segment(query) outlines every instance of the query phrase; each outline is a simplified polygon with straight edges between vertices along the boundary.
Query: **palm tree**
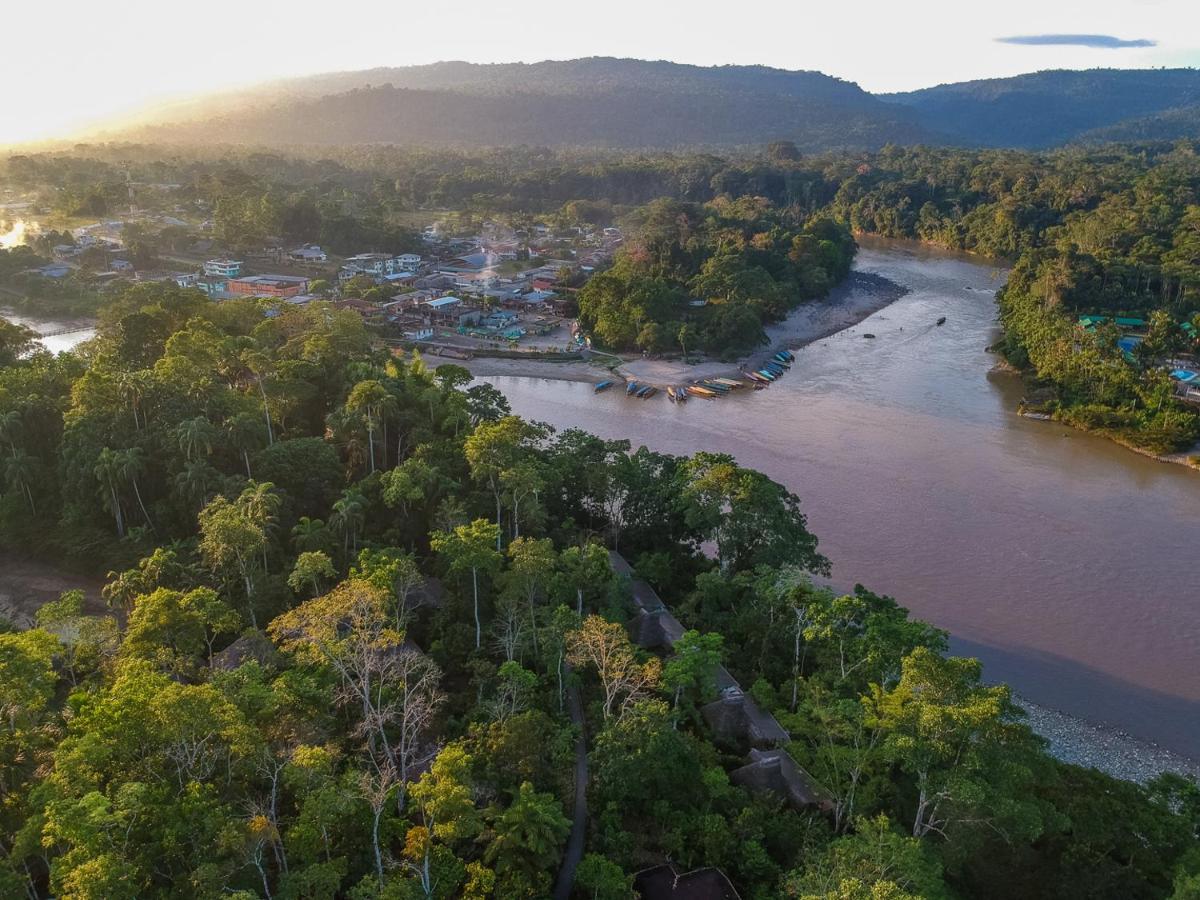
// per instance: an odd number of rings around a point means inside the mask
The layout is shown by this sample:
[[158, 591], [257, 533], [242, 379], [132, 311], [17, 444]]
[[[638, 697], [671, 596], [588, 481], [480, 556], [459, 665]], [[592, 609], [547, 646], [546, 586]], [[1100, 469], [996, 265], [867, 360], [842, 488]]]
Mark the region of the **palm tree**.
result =
[[211, 488], [219, 474], [213, 467], [203, 460], [195, 460], [185, 464], [184, 470], [176, 475], [175, 482], [177, 490], [182, 494], [198, 509], [204, 507], [212, 493]]
[[120, 460], [117, 454], [106, 446], [100, 452], [93, 470], [95, 476], [105, 490], [105, 502], [109, 509], [114, 515], [118, 534], [122, 539], [125, 535], [125, 526], [118, 491]]
[[328, 550], [332, 552], [331, 542], [328, 528], [323, 520], [302, 516], [292, 529], [291, 534], [294, 548], [297, 553]]
[[[385, 408], [395, 409], [395, 402], [384, 386], [377, 380], [371, 379], [358, 382], [349, 394], [345, 405], [346, 409], [364, 416], [366, 424], [369, 447], [370, 471], [376, 471], [375, 442], [375, 432], [386, 416]], [[386, 434], [386, 423], [383, 439], [385, 458], [387, 441]]]
[[266, 354], [258, 351], [247, 350], [242, 355], [242, 361], [246, 368], [255, 378], [262, 398], [263, 412], [266, 424], [266, 431], [269, 445], [273, 445], [274, 440], [268, 399], [265, 387], [265, 380], [271, 370], [271, 361]]
[[30, 486], [36, 461], [34, 457], [28, 454], [23, 450], [14, 449], [11, 456], [5, 462], [5, 477], [10, 487], [23, 493], [29, 503], [31, 515], [36, 516], [36, 508]]
[[0, 440], [7, 443], [12, 453], [16, 453], [15, 441], [22, 428], [21, 412], [14, 409], [0, 413]]
[[246, 471], [247, 478], [253, 478], [251, 469], [249, 453], [261, 449], [262, 445], [262, 431], [255, 416], [249, 413], [244, 412], [238, 414], [227, 421], [225, 426], [227, 438], [231, 446], [242, 455]]
[[[269, 537], [274, 527], [281, 499], [274, 491], [274, 486], [271, 482], [253, 483], [244, 490], [237, 501], [249, 519], [262, 530], [264, 537]], [[263, 545], [263, 556], [264, 574], [268, 569], [268, 548], [270, 541], [264, 538]]]
[[347, 489], [333, 505], [333, 513], [330, 517], [330, 524], [334, 531], [343, 536], [344, 556], [349, 560], [351, 551], [357, 554], [357, 537], [360, 529], [365, 524], [366, 498], [361, 491], [353, 487]]
[[132, 447], [117, 453], [117, 476], [122, 481], [127, 481], [132, 487], [139, 506], [147, 523], [156, 534], [158, 534], [143, 501], [138, 483], [138, 477], [145, 472], [145, 461], [143, 453], [140, 447]]
[[186, 462], [192, 463], [200, 450], [206, 456], [211, 454], [215, 435], [213, 425], [203, 416], [198, 416], [192, 419], [186, 420], [177, 426], [177, 434], [180, 448], [184, 453]]

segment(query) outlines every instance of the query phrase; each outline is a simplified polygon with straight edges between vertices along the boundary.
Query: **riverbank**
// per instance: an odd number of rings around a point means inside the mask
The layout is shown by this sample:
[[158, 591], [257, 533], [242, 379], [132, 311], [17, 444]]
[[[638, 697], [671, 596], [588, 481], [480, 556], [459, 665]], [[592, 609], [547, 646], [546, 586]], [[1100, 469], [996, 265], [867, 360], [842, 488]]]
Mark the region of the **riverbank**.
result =
[[1049, 753], [1061, 761], [1079, 766], [1095, 768], [1113, 777], [1144, 784], [1166, 771], [1200, 779], [1200, 762], [1178, 754], [1152, 743], [1140, 740], [1120, 730], [1102, 727], [1072, 715], [1037, 705], [1023, 697], [1014, 695], [1014, 701], [1027, 713], [1027, 722], [1033, 730], [1047, 740]]
[[852, 328], [905, 295], [908, 289], [882, 276], [855, 270], [823, 299], [802, 304], [783, 321], [766, 327], [766, 342], [761, 349], [735, 362], [708, 361], [696, 364], [685, 363], [682, 359], [626, 357], [616, 366], [609, 365], [615, 358], [606, 354], [597, 354], [587, 361], [562, 361], [511, 358], [503, 359], [481, 357], [457, 362], [478, 377], [501, 376], [548, 378], [557, 380], [594, 382], [616, 374], [625, 379], [664, 386], [713, 377], [738, 376], [741, 370], [761, 368], [780, 349], [794, 350]]

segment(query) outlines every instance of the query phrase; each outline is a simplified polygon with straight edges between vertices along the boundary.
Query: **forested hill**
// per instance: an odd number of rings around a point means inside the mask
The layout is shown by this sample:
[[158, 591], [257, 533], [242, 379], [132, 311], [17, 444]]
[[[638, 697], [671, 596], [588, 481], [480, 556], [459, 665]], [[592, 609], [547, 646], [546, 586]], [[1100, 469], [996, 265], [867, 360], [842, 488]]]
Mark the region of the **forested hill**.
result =
[[103, 136], [155, 141], [281, 145], [387, 143], [423, 146], [585, 146], [619, 148], [743, 147], [790, 139], [806, 154], [835, 149], [875, 149], [887, 143], [1045, 148], [1076, 142], [1194, 138], [1200, 135], [1200, 69], [1048, 71], [1007, 78], [949, 84], [901, 94], [871, 95], [853, 83], [819, 73], [754, 66], [701, 67], [662, 61], [591, 58], [526, 64], [481, 65], [462, 62], [324, 74], [271, 83], [248, 90], [211, 96], [144, 113], [135, 125], [109, 126]]
[[420, 145], [533, 145], [623, 147], [742, 146], [789, 138], [807, 152], [840, 147], [874, 147], [890, 141], [913, 143], [934, 138], [915, 123], [912, 111], [879, 100], [854, 84], [813, 72], [795, 72], [756, 66], [704, 68], [671, 63], [599, 58], [563, 62], [499, 65], [452, 63], [327, 75], [290, 81], [162, 112], [158, 122], [135, 132], [141, 139], [254, 143], [330, 143], [395, 142]]
[[[881, 95], [885, 99], [912, 108], [924, 128], [948, 136], [954, 143], [991, 146], [1046, 148], [1086, 138], [1107, 137], [1100, 129], [1111, 129], [1109, 139], [1171, 139], [1197, 136], [1200, 118], [1195, 112], [1181, 120], [1173, 109], [1200, 105], [1200, 69], [1148, 70], [1097, 69], [1082, 71], [1045, 71], [1012, 77], [947, 84], [903, 94]], [[1131, 120], [1141, 123], [1135, 127], [1127, 127]], [[1163, 128], [1156, 124], [1165, 119]]]

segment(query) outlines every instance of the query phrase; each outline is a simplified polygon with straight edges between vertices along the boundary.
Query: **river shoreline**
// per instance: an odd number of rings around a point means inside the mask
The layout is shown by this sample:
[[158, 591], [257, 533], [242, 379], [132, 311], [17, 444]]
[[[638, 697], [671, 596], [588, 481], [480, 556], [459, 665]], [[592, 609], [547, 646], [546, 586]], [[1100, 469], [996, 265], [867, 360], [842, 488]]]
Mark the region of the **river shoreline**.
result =
[[758, 369], [781, 350], [795, 350], [855, 327], [868, 318], [903, 297], [908, 292], [904, 287], [879, 275], [858, 271], [853, 271], [824, 298], [806, 303], [791, 312], [786, 319], [765, 328], [766, 341], [762, 348], [734, 362], [708, 361], [696, 364], [685, 363], [680, 359], [625, 357], [615, 366], [609, 365], [613, 357], [607, 354], [593, 354], [591, 360], [558, 362], [553, 360], [479, 357], [455, 363], [466, 368], [477, 377], [506, 376], [544, 378], [564, 381], [595, 382], [615, 374], [627, 379], [663, 387], [712, 377], [738, 377], [744, 369]]

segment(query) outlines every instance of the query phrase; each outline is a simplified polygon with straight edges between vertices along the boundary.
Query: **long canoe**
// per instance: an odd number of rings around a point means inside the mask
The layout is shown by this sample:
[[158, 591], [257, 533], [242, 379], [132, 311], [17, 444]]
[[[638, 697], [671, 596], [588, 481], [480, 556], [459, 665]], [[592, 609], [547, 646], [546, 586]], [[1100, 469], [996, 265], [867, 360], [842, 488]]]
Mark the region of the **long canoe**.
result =
[[639, 384], [636, 381], [628, 383], [626, 391], [627, 395], [631, 395], [639, 389]]
[[756, 374], [770, 382], [774, 382], [778, 376], [767, 369], [759, 369]]
[[717, 392], [699, 385], [689, 385], [686, 390], [692, 395], [713, 399], [718, 396]]
[[731, 389], [724, 385], [707, 379], [698, 382], [700, 386], [704, 387], [722, 394], [729, 393]]
[[681, 386], [675, 388], [676, 394], [676, 399], [678, 403], [685, 403], [688, 398], [688, 394], [686, 388]]
[[655, 395], [659, 390], [655, 387], [650, 385], [647, 390], [640, 395], [642, 399], [647, 399]]
[[671, 402], [676, 402], [677, 398], [675, 386], [668, 386], [666, 390], [668, 397]]
[[747, 372], [744, 377], [752, 383], [756, 385], [765, 385], [770, 382], [765, 377], [755, 372]]
[[722, 377], [712, 379], [713, 382], [725, 385], [733, 389], [737, 389], [743, 387], [743, 383], [727, 378]]
[[614, 382], [610, 380], [606, 381], [602, 381], [594, 386], [594, 391], [598, 393], [607, 390], [613, 386]]

